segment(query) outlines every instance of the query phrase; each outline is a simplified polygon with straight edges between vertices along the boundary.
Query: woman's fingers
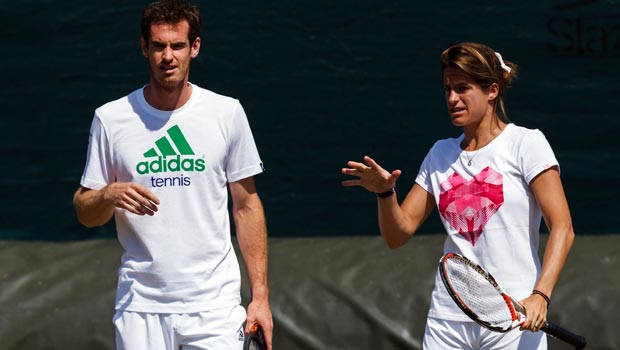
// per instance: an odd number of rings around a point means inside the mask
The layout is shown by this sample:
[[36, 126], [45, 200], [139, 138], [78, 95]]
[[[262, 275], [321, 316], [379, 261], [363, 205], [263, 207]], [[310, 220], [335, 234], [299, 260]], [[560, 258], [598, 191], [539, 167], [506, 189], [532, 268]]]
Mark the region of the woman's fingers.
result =
[[381, 167], [375, 160], [368, 156], [364, 156], [363, 159], [364, 163], [353, 161], [348, 161], [347, 164], [348, 168], [342, 168], [341, 172], [346, 175], [357, 177], [359, 179], [346, 180], [341, 182], [341, 185], [347, 187], [356, 186], [360, 186], [371, 192], [380, 193], [386, 191], [387, 189], [395, 187], [396, 181], [401, 174], [401, 170], [395, 170], [390, 173]]
[[395, 184], [398, 178], [402, 173], [402, 171], [400, 170], [395, 170], [390, 174], [390, 178], [393, 182]]
[[364, 156], [364, 161], [370, 168], [379, 169], [383, 169], [382, 167], [378, 165], [375, 160], [368, 156]]
[[360, 180], [345, 180], [341, 182], [341, 185], [347, 187], [356, 186], [360, 186]]
[[343, 174], [360, 177], [363, 173], [363, 170], [352, 169], [348, 168], [343, 168], [342, 171]]

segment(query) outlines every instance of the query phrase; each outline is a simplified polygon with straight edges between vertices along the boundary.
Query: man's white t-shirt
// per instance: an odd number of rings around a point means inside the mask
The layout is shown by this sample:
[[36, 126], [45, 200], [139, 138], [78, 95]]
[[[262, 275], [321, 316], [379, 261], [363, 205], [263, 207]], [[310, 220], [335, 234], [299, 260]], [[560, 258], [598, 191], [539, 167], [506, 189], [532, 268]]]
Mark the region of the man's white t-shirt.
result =
[[245, 113], [238, 101], [192, 85], [192, 97], [179, 109], [172, 111], [161, 111], [150, 106], [144, 98], [143, 89], [138, 89], [125, 97], [106, 104], [97, 109], [92, 123], [86, 164], [81, 183], [83, 187], [97, 190], [114, 182], [133, 182], [148, 188], [161, 202], [154, 216], [140, 216], [117, 208], [114, 213], [118, 238], [124, 249], [119, 274], [116, 308], [122, 310], [161, 313], [191, 313], [240, 304], [240, 275], [238, 262], [231, 244], [227, 184], [255, 175], [263, 171], [262, 164]]
[[[452, 252], [464, 255], [487, 269], [510, 294], [519, 299], [529, 296], [540, 272], [540, 261], [538, 256], [539, 232], [542, 214], [529, 185], [530, 181], [543, 171], [558, 164], [549, 143], [540, 131], [508, 124], [501, 134], [486, 146], [476, 151], [468, 152], [461, 149], [460, 145], [465, 135], [435, 142], [422, 164], [415, 182], [434, 196], [442, 222], [448, 235], [444, 244], [444, 253]], [[428, 316], [447, 320], [471, 321], [454, 303], [437, 273]]]

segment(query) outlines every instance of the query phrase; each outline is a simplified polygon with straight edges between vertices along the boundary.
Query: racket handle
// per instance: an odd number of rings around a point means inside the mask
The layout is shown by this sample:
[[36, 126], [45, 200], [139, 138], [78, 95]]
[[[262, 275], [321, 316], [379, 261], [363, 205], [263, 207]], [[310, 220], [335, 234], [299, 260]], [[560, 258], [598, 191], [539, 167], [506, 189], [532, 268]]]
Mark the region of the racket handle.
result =
[[573, 346], [579, 350], [585, 349], [586, 345], [586, 341], [585, 337], [573, 333], [561, 327], [549, 322], [546, 322], [542, 329], [546, 333], [552, 336]]

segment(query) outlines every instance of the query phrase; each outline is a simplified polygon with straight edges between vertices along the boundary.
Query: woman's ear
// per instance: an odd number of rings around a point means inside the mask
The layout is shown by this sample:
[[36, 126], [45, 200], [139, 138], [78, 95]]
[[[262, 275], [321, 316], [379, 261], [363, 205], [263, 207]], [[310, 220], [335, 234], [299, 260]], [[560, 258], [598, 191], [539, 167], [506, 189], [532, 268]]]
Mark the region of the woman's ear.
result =
[[488, 89], [488, 100], [495, 100], [497, 97], [499, 93], [499, 86], [497, 83], [493, 83]]

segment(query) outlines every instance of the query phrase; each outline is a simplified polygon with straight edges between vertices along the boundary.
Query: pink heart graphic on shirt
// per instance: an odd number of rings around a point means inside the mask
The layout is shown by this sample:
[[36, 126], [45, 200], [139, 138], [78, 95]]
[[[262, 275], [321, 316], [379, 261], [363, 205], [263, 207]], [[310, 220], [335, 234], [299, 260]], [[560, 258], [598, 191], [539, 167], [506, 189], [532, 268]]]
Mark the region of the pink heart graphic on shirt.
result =
[[440, 184], [441, 192], [439, 202], [439, 211], [443, 218], [461, 235], [475, 246], [487, 223], [502, 205], [504, 201], [503, 192], [503, 176], [491, 168], [487, 167], [469, 181], [465, 181], [460, 175], [455, 172], [445, 181]]

